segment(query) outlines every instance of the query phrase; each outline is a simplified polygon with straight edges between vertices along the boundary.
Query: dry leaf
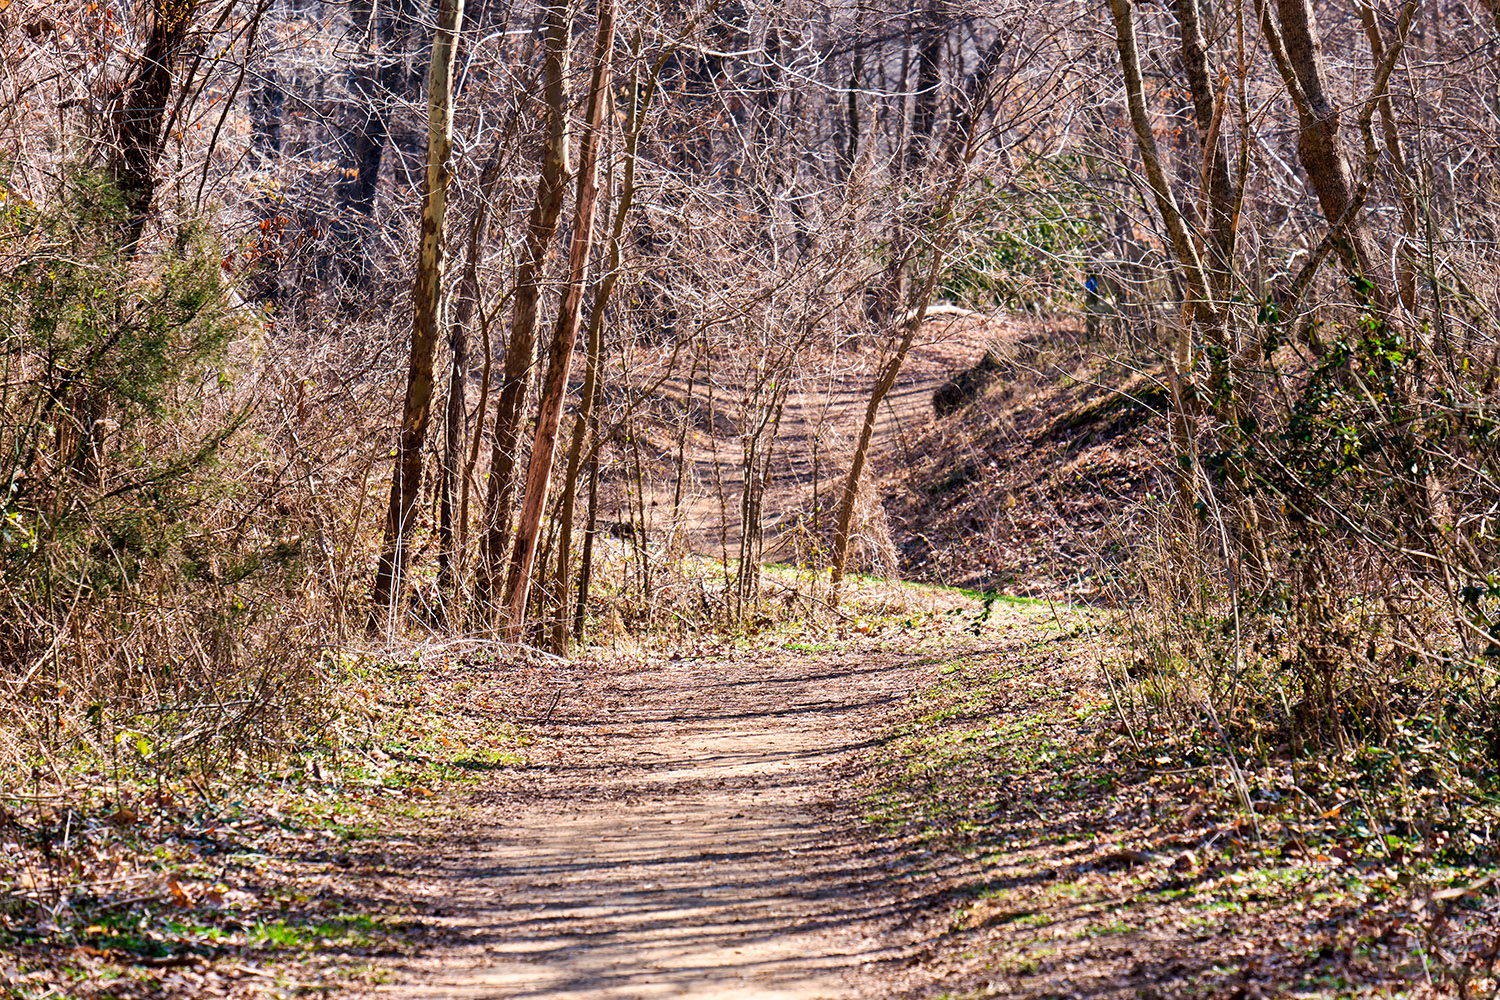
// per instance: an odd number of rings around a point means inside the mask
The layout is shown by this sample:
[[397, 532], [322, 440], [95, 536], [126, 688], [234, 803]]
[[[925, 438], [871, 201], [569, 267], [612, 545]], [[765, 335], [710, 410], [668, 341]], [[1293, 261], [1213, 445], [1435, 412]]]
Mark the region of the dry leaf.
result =
[[166, 882], [166, 889], [176, 904], [185, 908], [192, 906], [192, 898], [173, 875], [168, 875]]

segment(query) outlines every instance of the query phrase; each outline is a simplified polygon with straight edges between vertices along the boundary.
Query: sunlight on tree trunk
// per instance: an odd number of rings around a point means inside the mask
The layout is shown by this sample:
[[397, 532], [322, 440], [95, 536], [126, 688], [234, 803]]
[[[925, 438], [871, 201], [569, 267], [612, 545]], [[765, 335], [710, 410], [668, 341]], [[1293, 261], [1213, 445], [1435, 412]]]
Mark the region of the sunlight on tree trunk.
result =
[[371, 629], [379, 628], [399, 607], [409, 562], [408, 539], [412, 533], [422, 478], [423, 448], [431, 416], [435, 353], [442, 327], [444, 252], [444, 225], [450, 174], [452, 78], [456, 49], [456, 31], [462, 20], [464, 0], [442, 0], [435, 34], [429, 80], [428, 154], [417, 273], [413, 294], [413, 327], [406, 392], [381, 554], [372, 591]]
[[574, 349], [577, 339], [593, 241], [593, 222], [598, 199], [598, 162], [614, 44], [613, 0], [601, 0], [598, 11], [597, 40], [588, 100], [587, 123], [579, 158], [577, 196], [569, 264], [569, 274], [549, 354], [549, 366], [544, 381], [520, 516], [507, 581], [508, 609], [508, 632], [514, 640], [521, 637], [536, 543], [550, 482], [559, 423]]

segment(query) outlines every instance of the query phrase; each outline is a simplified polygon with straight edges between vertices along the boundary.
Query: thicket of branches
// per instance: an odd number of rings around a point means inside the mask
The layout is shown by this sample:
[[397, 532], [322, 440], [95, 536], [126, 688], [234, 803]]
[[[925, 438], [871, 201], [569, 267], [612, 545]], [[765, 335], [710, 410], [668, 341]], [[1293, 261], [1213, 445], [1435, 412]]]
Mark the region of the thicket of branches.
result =
[[[1116, 215], [1109, 282], [1120, 320], [1161, 351], [1155, 369], [1170, 391], [1174, 458], [1154, 556], [1140, 570], [1154, 610], [1139, 626], [1131, 691], [1142, 709], [1182, 733], [1207, 732], [1281, 771], [1312, 755], [1346, 764], [1389, 813], [1371, 820], [1373, 849], [1470, 852], [1486, 837], [1460, 805], [1489, 799], [1500, 762], [1495, 587], [1497, 285], [1495, 281], [1496, 25], [1484, 7], [1464, 4], [1328, 5], [1280, 0], [1200, 11], [1193, 3], [1148, 12], [1111, 0], [1113, 47], [1126, 87], [1103, 113], [1131, 133], [1115, 175], [1137, 193], [1137, 210]], [[1151, 273], [1151, 259], [1168, 267], [1169, 286]]]
[[[1069, 27], [1019, 7], [768, 5], [228, 2], [154, 0], [138, 4], [11, 3], [3, 12], [7, 408], [4, 673], [18, 756], [41, 744], [107, 755], [120, 732], [151, 729], [149, 758], [167, 767], [183, 746], [278, 745], [286, 721], [323, 726], [337, 651], [367, 632], [390, 638], [412, 629], [507, 638], [564, 652], [595, 620], [743, 622], [760, 608], [768, 533], [796, 523], [796, 553], [820, 570], [890, 559], [883, 519], [864, 472], [875, 415], [936, 296], [961, 293], [975, 304], [1040, 300], [1073, 282], [1065, 264], [1000, 245], [991, 219], [1040, 198], [1074, 111], [1064, 100]], [[865, 385], [871, 410], [862, 437], [821, 418], [810, 441], [787, 441], [782, 418], [838, 379]], [[718, 568], [685, 574], [683, 560], [703, 557]]]
[[[415, 629], [503, 638], [565, 652], [601, 613], [647, 624], [689, 618], [741, 624], [763, 607], [767, 544], [832, 575], [890, 555], [866, 469], [875, 420], [930, 307], [1088, 309], [1094, 343], [1162, 382], [1171, 401], [1156, 530], [1124, 593], [1149, 599], [1121, 696], [1138, 712], [1294, 756], [1357, 745], [1393, 748], [1370, 773], [1409, 786], [1408, 811], [1437, 788], [1468, 796], [1497, 768], [1496, 383], [1497, 12], [1476, 0], [1030, 5], [1002, 3], [464, 3], [172, 0], [91, 6], [15, 0], [0, 12], [5, 348], [1, 658], [16, 743], [101, 741], [106, 730], [149, 725], [192, 747], [317, 708], [334, 650], [368, 631], [389, 637]], [[788, 413], [856, 378], [868, 407], [853, 432], [818, 417], [804, 440], [784, 434]], [[1436, 740], [1454, 754], [1403, 771], [1402, 754]]]

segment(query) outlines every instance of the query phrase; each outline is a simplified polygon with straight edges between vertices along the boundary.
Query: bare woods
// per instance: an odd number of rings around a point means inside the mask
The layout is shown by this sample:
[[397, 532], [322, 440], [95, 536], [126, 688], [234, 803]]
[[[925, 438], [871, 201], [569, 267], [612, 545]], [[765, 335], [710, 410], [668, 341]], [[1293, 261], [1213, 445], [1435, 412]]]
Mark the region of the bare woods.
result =
[[[13, 0], [0, 9], [4, 414], [0, 430], [0, 655], [8, 754], [118, 754], [120, 733], [142, 732], [144, 762], [275, 751], [292, 731], [342, 739], [338, 682], [362, 643], [497, 638], [562, 654], [602, 630], [756, 626], [774, 613], [837, 606], [848, 573], [900, 569], [871, 469], [894, 471], [877, 435], [907, 357], [952, 318], [1041, 312], [1075, 335], [1068, 349], [1168, 402], [1156, 498], [1128, 511], [1130, 559], [1101, 558], [1098, 579], [1133, 609], [1116, 691], [1123, 714], [1295, 754], [1434, 726], [1493, 763], [1500, 752], [1496, 691], [1496, 258], [1497, 12], [1477, 0], [1001, 3], [502, 3], [485, 0], [168, 0], [92, 5]], [[769, 601], [766, 564], [806, 571]], [[854, 406], [833, 406], [834, 385], [860, 385]]]

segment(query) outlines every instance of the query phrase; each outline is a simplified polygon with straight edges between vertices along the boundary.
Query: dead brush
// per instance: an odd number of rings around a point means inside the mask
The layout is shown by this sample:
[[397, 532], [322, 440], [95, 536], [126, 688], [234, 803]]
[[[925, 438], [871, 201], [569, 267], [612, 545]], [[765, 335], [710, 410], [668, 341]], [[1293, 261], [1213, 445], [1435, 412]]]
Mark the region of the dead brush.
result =
[[1276, 567], [1255, 566], [1242, 545], [1244, 516], [1222, 493], [1211, 497], [1197, 512], [1166, 501], [1143, 513], [1151, 520], [1131, 570], [1115, 584], [1125, 648], [1105, 669], [1119, 712], [1143, 765], [1183, 767], [1213, 787], [1219, 811], [1240, 816], [1263, 845], [1306, 858], [1342, 852], [1357, 862], [1406, 872], [1413, 895], [1412, 940], [1462, 989], [1492, 980], [1493, 914], [1486, 893], [1458, 894], [1454, 880], [1471, 879], [1493, 861], [1495, 831], [1500, 828], [1500, 740], [1496, 740], [1496, 673], [1490, 649], [1472, 638], [1488, 629], [1487, 594], [1449, 590], [1449, 581], [1474, 578], [1461, 558], [1433, 558], [1428, 548], [1360, 544], [1347, 527], [1382, 516], [1374, 504], [1341, 503], [1338, 515], [1315, 522], [1260, 503], [1262, 537], [1269, 540], [1258, 556]]

